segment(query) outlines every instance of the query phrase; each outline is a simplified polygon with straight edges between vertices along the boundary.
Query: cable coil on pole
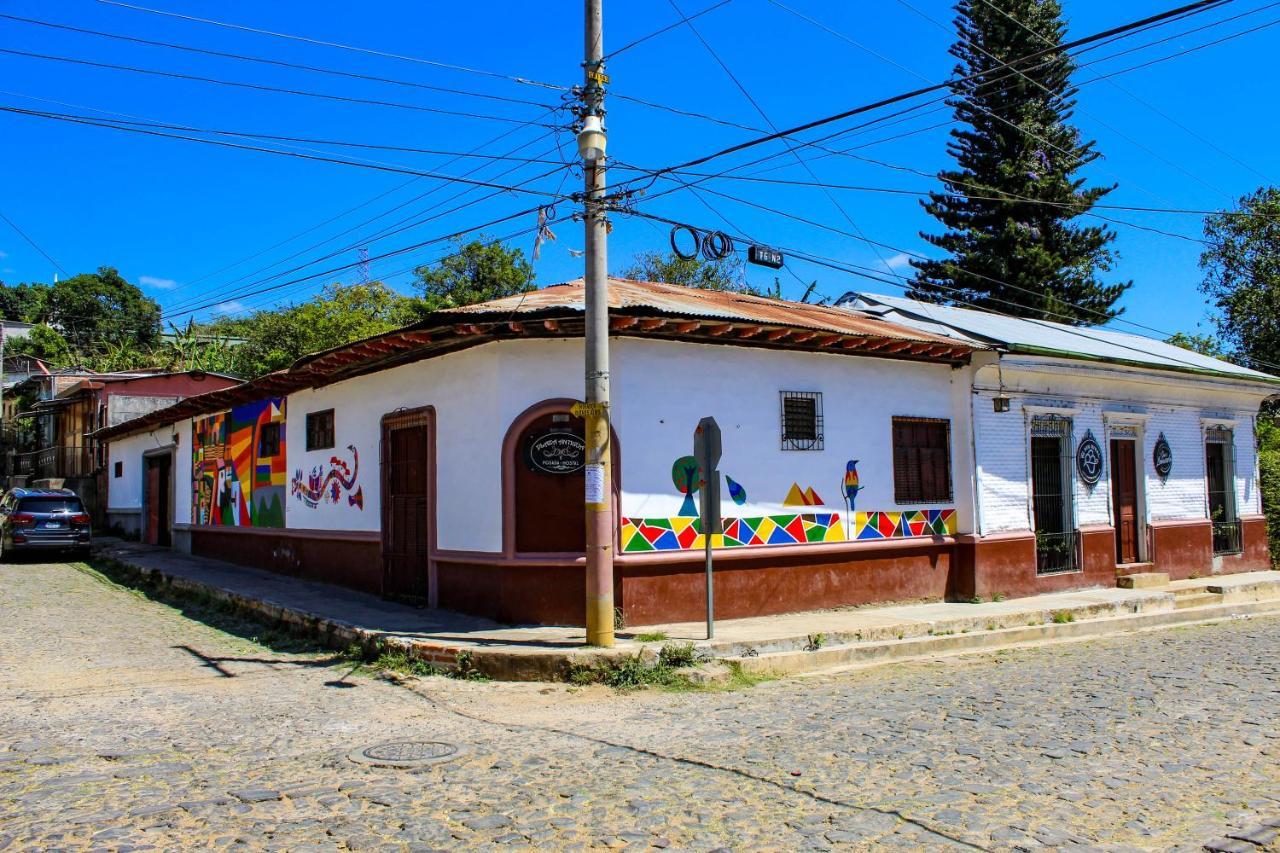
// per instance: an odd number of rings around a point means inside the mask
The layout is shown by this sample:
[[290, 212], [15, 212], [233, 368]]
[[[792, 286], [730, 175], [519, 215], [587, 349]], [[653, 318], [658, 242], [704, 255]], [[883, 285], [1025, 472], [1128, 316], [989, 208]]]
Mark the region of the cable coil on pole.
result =
[[[694, 260], [700, 256], [706, 260], [713, 262], [725, 259], [735, 250], [735, 244], [733, 238], [721, 231], [713, 231], [703, 232], [689, 225], [674, 225], [670, 233], [670, 245], [673, 253], [682, 260]], [[692, 241], [692, 247], [682, 247], [680, 238], [681, 234], [688, 234]]]

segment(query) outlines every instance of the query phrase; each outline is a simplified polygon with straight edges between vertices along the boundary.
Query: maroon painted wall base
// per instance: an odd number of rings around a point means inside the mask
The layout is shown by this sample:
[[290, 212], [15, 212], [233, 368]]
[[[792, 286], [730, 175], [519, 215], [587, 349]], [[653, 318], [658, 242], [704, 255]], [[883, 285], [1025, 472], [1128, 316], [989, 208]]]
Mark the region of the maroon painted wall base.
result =
[[190, 527], [193, 554], [307, 579], [335, 584], [380, 595], [382, 591], [382, 565], [379, 533], [310, 531], [248, 528]]

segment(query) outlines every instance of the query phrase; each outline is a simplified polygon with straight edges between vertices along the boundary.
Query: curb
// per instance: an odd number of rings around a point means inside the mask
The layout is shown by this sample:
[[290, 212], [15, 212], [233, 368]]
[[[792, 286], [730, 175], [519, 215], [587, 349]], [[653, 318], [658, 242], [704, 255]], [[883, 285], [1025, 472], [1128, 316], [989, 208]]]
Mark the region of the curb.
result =
[[991, 650], [1051, 641], [1070, 641], [1258, 615], [1280, 614], [1280, 600], [1273, 599], [1155, 612], [1105, 617], [1077, 622], [1044, 624], [958, 635], [929, 637], [829, 647], [810, 652], [773, 652], [751, 657], [728, 658], [742, 667], [742, 671], [754, 674], [795, 675]]
[[[1079, 639], [1263, 613], [1280, 612], [1279, 590], [1266, 584], [1234, 591], [1242, 600], [1175, 611], [1173, 593], [1163, 591], [1122, 602], [1083, 605], [1072, 608], [1039, 608], [991, 617], [967, 617], [830, 634], [831, 644], [811, 651], [803, 650], [804, 637], [774, 638], [755, 643], [694, 643], [698, 649], [740, 666], [745, 673], [761, 675], [790, 675], [993, 649], [1048, 640]], [[500, 681], [565, 681], [570, 668], [654, 653], [651, 647], [600, 649], [586, 648], [510, 651], [475, 645], [440, 643], [367, 628], [128, 561], [128, 555], [101, 548], [94, 556], [126, 575], [125, 585], [144, 585], [158, 591], [205, 598], [224, 604], [235, 612], [270, 623], [338, 651], [357, 645], [367, 654], [389, 647], [444, 670], [468, 669]], [[1054, 615], [1064, 611], [1080, 621], [1053, 622]]]

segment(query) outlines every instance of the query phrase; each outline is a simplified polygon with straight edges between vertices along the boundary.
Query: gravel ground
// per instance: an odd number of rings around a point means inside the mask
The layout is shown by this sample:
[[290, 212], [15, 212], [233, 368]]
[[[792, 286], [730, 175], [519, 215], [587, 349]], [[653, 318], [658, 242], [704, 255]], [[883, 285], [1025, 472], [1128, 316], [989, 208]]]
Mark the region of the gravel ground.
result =
[[[1009, 849], [1086, 845], [1101, 849], [1192, 850], [1235, 833], [1240, 850], [1278, 849], [1266, 823], [1280, 817], [1280, 618], [1261, 618], [770, 683], [732, 692], [616, 694], [602, 688], [478, 683], [429, 678], [398, 685], [360, 673], [325, 653], [254, 642], [250, 625], [225, 631], [61, 563], [0, 564], [0, 849], [162, 849], [241, 846], [254, 849], [452, 849], [512, 845], [516, 848], [826, 849], [830, 848]], [[394, 741], [437, 741], [459, 748], [445, 761], [414, 769], [366, 766], [348, 758], [353, 750]]]

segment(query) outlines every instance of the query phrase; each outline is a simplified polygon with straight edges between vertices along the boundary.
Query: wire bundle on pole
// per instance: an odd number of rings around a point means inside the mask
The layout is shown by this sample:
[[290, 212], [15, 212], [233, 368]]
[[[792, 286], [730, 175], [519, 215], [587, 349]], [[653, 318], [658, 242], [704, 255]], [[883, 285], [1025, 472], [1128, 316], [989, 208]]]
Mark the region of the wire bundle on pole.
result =
[[[733, 238], [721, 231], [703, 231], [687, 225], [677, 225], [672, 227], [670, 234], [670, 245], [673, 253], [682, 260], [694, 260], [700, 256], [706, 260], [713, 262], [723, 260], [736, 249]], [[685, 232], [692, 238], [693, 246], [691, 251], [682, 247], [678, 236]]]

